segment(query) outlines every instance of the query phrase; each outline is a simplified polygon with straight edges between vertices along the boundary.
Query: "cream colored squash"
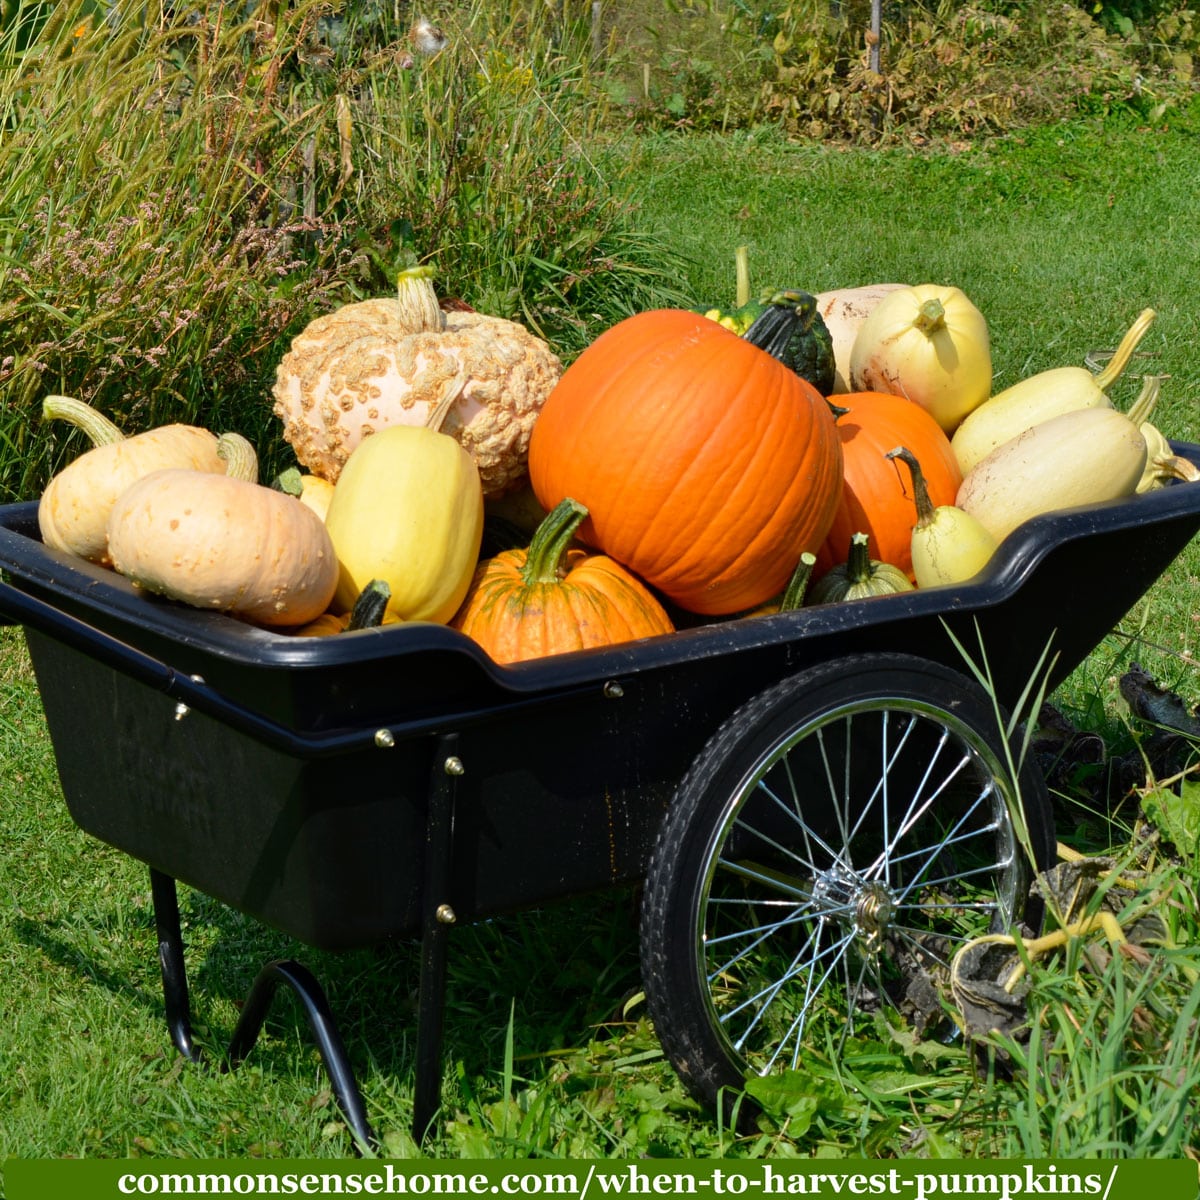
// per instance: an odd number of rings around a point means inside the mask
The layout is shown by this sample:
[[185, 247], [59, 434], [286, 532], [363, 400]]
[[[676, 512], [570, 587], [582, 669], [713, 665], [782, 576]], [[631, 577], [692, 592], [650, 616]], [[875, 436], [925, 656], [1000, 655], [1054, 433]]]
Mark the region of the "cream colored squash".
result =
[[332, 606], [334, 612], [346, 612], [370, 579], [384, 579], [391, 589], [387, 612], [402, 620], [448, 623], [466, 595], [478, 558], [482, 537], [484, 510], [480, 475], [473, 459], [455, 438], [428, 427], [399, 425], [382, 430], [361, 442], [347, 461], [338, 479], [325, 521], [340, 564], [340, 578]]
[[500, 495], [524, 480], [530, 433], [544, 401], [562, 373], [562, 364], [545, 343], [516, 322], [473, 312], [442, 313], [427, 269], [417, 268], [402, 274], [396, 296], [352, 303], [315, 320], [297, 336], [278, 366], [274, 388], [274, 410], [299, 461], [314, 474], [335, 482], [350, 455], [365, 438], [387, 427], [427, 425], [431, 409], [448, 404], [441, 431], [458, 439], [477, 463], [485, 495]]
[[834, 394], [850, 392], [850, 358], [854, 341], [863, 322], [884, 296], [908, 286], [900, 283], [879, 283], [820, 292], [816, 296], [818, 311], [830, 333], [835, 361]]
[[93, 445], [54, 476], [43, 491], [38, 508], [39, 528], [44, 545], [105, 565], [111, 564], [107, 541], [107, 519], [114, 503], [127, 487], [146, 474], [172, 466], [224, 475], [226, 466], [217, 453], [218, 437], [204, 428], [180, 424], [163, 425], [129, 437], [93, 407], [71, 397], [47, 396], [43, 403], [43, 419], [67, 421], [87, 434]]
[[999, 543], [1024, 521], [1040, 514], [1132, 495], [1141, 480], [1147, 459], [1147, 444], [1138, 426], [1113, 408], [1081, 408], [1044, 421], [1007, 442], [985, 457], [963, 480], [956, 498], [957, 506], [976, 518]]
[[253, 623], [271, 627], [300, 625], [314, 619], [327, 609], [338, 581], [338, 565], [331, 541], [319, 517], [296, 498], [239, 476], [239, 469], [231, 462], [231, 476], [171, 467], [144, 476], [122, 492], [107, 517], [108, 544], [114, 568], [146, 590], [193, 606], [226, 612]]
[[851, 351], [850, 374], [851, 391], [879, 391], [904, 396], [929, 411], [949, 436], [964, 418], [990, 397], [992, 378], [989, 331], [982, 313], [958, 287], [923, 284], [893, 291], [880, 300], [860, 326]]
[[966, 416], [951, 438], [952, 449], [964, 475], [994, 449], [1038, 423], [1074, 409], [1089, 407], [1112, 407], [1107, 391], [1124, 370], [1134, 350], [1156, 317], [1153, 309], [1145, 309], [1126, 333], [1107, 365], [1095, 375], [1084, 366], [1067, 366], [1052, 368], [1024, 379], [996, 394]]

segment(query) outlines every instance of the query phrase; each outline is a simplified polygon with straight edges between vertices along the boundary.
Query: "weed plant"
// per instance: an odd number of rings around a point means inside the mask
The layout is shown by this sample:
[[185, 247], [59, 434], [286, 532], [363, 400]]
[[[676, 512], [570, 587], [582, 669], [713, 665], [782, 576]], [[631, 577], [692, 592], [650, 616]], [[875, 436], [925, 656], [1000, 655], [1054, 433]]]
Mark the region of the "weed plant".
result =
[[[586, 66], [587, 47], [563, 38], [549, 8], [512, 5], [476, 5], [463, 14], [448, 13], [442, 26], [448, 47], [421, 68], [392, 75], [371, 71], [361, 81], [355, 129], [365, 173], [354, 206], [357, 226], [370, 237], [376, 263], [419, 253], [435, 263], [442, 278], [485, 311], [523, 321], [570, 358], [608, 324], [643, 308], [683, 300], [677, 284], [680, 264], [667, 239], [653, 239], [624, 219], [609, 182], [623, 173], [615, 158], [601, 167], [592, 149], [607, 118]], [[405, 210], [398, 213], [392, 197], [406, 196]]]
[[[32, 42], [18, 53], [11, 28], [0, 51], [9, 63], [0, 80], [5, 129], [0, 144], [0, 392], [4, 404], [0, 424], [1, 493], [8, 500], [36, 495], [53, 464], [81, 447], [39, 424], [40, 399], [48, 392], [67, 393], [98, 404], [129, 432], [176, 419], [235, 429], [260, 442], [266, 428], [262, 399], [272, 360], [283, 352], [283, 336], [319, 302], [337, 296], [348, 256], [332, 241], [302, 257], [296, 241], [330, 231], [319, 223], [276, 218], [274, 198], [289, 167], [286, 145], [269, 164], [262, 152], [275, 123], [263, 80], [246, 72], [240, 82], [229, 75], [227, 57], [241, 54], [241, 34], [214, 35], [203, 30], [96, 24], [83, 6], [56, 6]], [[172, 53], [204, 65], [197, 78], [186, 81]]]
[[[1033, 1016], [1026, 1042], [997, 1039], [996, 1050], [1007, 1054], [1015, 1086], [1008, 1143], [1017, 1158], [1096, 1157], [1179, 1158], [1196, 1152], [1194, 1095], [1200, 1084], [1200, 1057], [1195, 1050], [1200, 1006], [1200, 955], [1194, 942], [1149, 952], [1139, 947], [1121, 949], [1078, 943], [1051, 969], [1036, 967], [1027, 1001]], [[1195, 892], [1173, 872], [1163, 872], [1162, 887], [1148, 891], [1149, 902], [1178, 906], [1195, 904]], [[1196, 933], [1189, 921], [1188, 937]]]

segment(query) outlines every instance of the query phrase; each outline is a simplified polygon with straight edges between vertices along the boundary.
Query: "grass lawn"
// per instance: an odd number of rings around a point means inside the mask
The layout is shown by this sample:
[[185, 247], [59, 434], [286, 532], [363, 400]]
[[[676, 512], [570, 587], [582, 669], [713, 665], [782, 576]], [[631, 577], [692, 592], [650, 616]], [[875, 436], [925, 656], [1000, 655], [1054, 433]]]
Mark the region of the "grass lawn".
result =
[[[962, 288], [986, 316], [991, 334], [995, 391], [1052, 366], [1081, 365], [1088, 352], [1112, 347], [1145, 306], [1158, 315], [1127, 371], [1109, 392], [1119, 408], [1137, 396], [1141, 374], [1166, 374], [1154, 420], [1170, 438], [1200, 440], [1200, 362], [1194, 352], [1195, 280], [1200, 274], [1200, 242], [1186, 231], [1200, 226], [1200, 105], [1193, 110], [1155, 128], [1086, 122], [1045, 128], [964, 152], [856, 151], [782, 144], [768, 136], [725, 139], [655, 137], [634, 148], [638, 201], [644, 226], [670, 239], [691, 264], [685, 287], [701, 302], [732, 302], [735, 247], [748, 245], [753, 286], [799, 286], [814, 292], [884, 281], [951, 283]], [[1200, 604], [1200, 553], [1194, 548], [1176, 563], [1122, 627], [1139, 636], [1142, 664], [1197, 700], [1200, 688], [1192, 663]], [[1092, 686], [1114, 687], [1110, 662], [1123, 659], [1127, 640], [1118, 636], [1087, 668], [1078, 700], [1089, 707]]]
[[[1103, 987], [1078, 981], [1078, 956], [1036, 981], [1047, 1004], [1038, 1061], [1011, 1076], [953, 1044], [923, 1044], [883, 1029], [834, 1057], [815, 1046], [800, 1089], [747, 1137], [689, 1101], [660, 1053], [638, 997], [635, 898], [622, 892], [456, 931], [452, 946], [445, 1072], [446, 1123], [425, 1152], [439, 1156], [811, 1155], [1175, 1153], [1196, 1139], [1200, 1049], [1182, 1013], [1194, 1013], [1196, 998], [1195, 905], [1172, 925], [1176, 947], [1144, 978], [1160, 990], [1112, 1000], [1117, 960], [1095, 972]], [[734, 247], [748, 244], [755, 281], [819, 290], [885, 280], [955, 282], [979, 305], [992, 327], [997, 385], [1113, 345], [1144, 306], [1160, 314], [1115, 401], [1126, 403], [1141, 372], [1167, 373], [1158, 424], [1176, 438], [1200, 440], [1200, 367], [1193, 350], [1194, 282], [1200, 272], [1200, 116], [1148, 130], [1083, 123], [1042, 130], [988, 149], [918, 155], [784, 145], [770, 137], [647, 139], [632, 146], [640, 222], [679, 249], [691, 264], [684, 286], [700, 302], [732, 299]], [[250, 1060], [232, 1074], [183, 1063], [172, 1051], [163, 1018], [146, 870], [78, 832], [65, 812], [20, 636], [11, 630], [0, 635], [0, 1001], [6, 1024], [0, 1045], [0, 1156], [345, 1156], [351, 1146], [297, 1006], [280, 1002]], [[212, 1057], [219, 1053], [259, 964], [273, 956], [301, 958], [325, 983], [387, 1153], [414, 1154], [410, 1135], [417, 948], [407, 944], [335, 957], [306, 950], [185, 888], [182, 901], [198, 1035]], [[1200, 693], [1192, 660], [1200, 566], [1194, 548], [1155, 585], [1145, 601], [1064, 688], [1063, 702], [1109, 734], [1121, 727], [1114, 680], [1131, 656], [1193, 700]], [[1170, 1060], [1175, 1072], [1103, 1125], [1113, 1072]], [[1154, 883], [1172, 913], [1200, 876], [1194, 860]], [[1066, 613], [1121, 564], [1102, 564], [1062, 601]], [[1100, 836], [1119, 844], [1128, 831], [1099, 821]], [[1135, 1010], [1159, 1033], [1132, 1035]]]

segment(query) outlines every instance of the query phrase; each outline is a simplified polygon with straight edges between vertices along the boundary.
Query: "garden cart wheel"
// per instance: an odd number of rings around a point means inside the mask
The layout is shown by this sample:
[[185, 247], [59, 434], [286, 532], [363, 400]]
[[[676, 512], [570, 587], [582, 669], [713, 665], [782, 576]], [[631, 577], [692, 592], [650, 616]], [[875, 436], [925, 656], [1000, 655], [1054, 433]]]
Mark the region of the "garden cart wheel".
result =
[[981, 687], [954, 670], [916, 656], [883, 654], [848, 657], [803, 671], [747, 702], [716, 732], [680, 784], [648, 864], [640, 933], [643, 980], [648, 1007], [664, 1051], [693, 1094], [712, 1105], [723, 1088], [743, 1089], [750, 1072], [766, 1075], [799, 1067], [806, 1045], [834, 1055], [882, 1011], [942, 1013], [937, 994], [956, 948], [974, 936], [1042, 919], [1026, 899], [1033, 871], [1012, 816], [1022, 808], [1038, 870], [1052, 863], [1054, 840], [1045, 784], [1035, 766], [1025, 765], [1014, 788], [994, 703]]

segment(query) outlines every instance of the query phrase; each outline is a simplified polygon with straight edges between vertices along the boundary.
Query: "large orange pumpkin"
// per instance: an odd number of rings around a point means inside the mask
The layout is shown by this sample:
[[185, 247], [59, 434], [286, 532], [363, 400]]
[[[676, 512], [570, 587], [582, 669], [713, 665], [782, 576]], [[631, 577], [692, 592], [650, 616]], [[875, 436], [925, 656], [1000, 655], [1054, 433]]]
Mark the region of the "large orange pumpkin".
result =
[[859, 531], [869, 536], [873, 559], [894, 565], [912, 576], [911, 537], [917, 514], [910, 474], [886, 454], [899, 444], [909, 448], [921, 464], [933, 506], [953, 504], [962, 477], [948, 437], [927, 410], [904, 397], [874, 392], [860, 392], [836, 396], [837, 404], [847, 410], [836, 420], [844, 459], [844, 488], [825, 545], [821, 549], [815, 574], [820, 575], [834, 565], [846, 562], [852, 536]]
[[673, 624], [659, 602], [637, 578], [609, 558], [571, 547], [571, 540], [588, 511], [571, 498], [565, 498], [540, 524], [527, 548], [506, 550], [479, 564], [465, 600], [450, 624], [475, 640], [496, 662], [509, 663], [587, 648], [617, 644], [642, 637], [675, 631]]
[[841, 492], [842, 452], [830, 407], [818, 391], [769, 355], [708, 318], [680, 310], [653, 310], [625, 319], [597, 338], [568, 368], [544, 404], [531, 438], [528, 470], [537, 499], [546, 510], [572, 495], [590, 511], [579, 536], [621, 563], [688, 611], [709, 615], [730, 614], [754, 607], [780, 592], [803, 551], [816, 551], [824, 540]]

